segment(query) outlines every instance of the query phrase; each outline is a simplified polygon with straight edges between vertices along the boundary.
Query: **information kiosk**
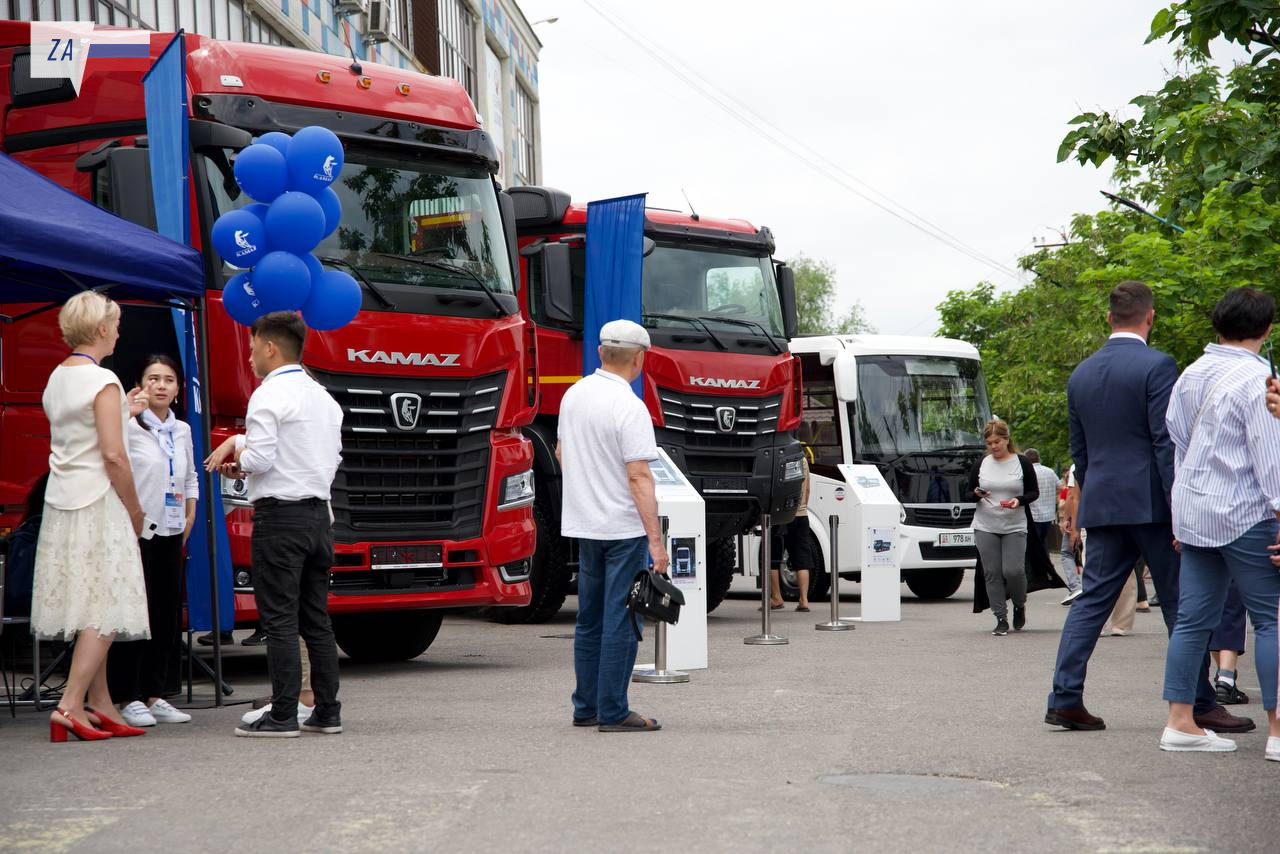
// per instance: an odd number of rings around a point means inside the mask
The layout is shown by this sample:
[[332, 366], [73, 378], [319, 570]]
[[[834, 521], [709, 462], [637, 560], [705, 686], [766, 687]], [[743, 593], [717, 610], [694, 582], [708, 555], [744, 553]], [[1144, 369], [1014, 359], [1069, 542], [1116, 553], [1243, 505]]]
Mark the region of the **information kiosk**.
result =
[[902, 550], [898, 534], [902, 510], [897, 498], [875, 466], [840, 464], [838, 469], [844, 479], [848, 495], [841, 512], [840, 537], [842, 573], [852, 570], [861, 572], [861, 621], [899, 621], [901, 617], [900, 569], [902, 558]]

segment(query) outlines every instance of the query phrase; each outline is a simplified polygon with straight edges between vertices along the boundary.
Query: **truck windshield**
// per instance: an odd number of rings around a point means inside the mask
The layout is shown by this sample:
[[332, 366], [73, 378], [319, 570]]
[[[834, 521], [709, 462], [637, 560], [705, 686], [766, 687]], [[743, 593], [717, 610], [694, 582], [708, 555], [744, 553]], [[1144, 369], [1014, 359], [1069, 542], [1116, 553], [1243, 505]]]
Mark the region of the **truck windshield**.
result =
[[858, 400], [852, 414], [857, 433], [857, 458], [895, 457], [913, 453], [933, 453], [983, 448], [982, 430], [990, 417], [990, 408], [980, 363], [972, 359], [923, 356], [858, 356]]
[[646, 317], [645, 324], [653, 328], [685, 329], [694, 324], [675, 319], [680, 316], [699, 318], [714, 331], [740, 335], [762, 335], [761, 331], [751, 329], [755, 325], [780, 338], [783, 334], [782, 314], [771, 258], [754, 255], [659, 244], [643, 263], [643, 292], [644, 312], [666, 317]]
[[[349, 146], [340, 179], [331, 185], [342, 201], [342, 224], [313, 250], [316, 256], [336, 258], [356, 269], [364, 278], [377, 283], [481, 291], [477, 276], [495, 293], [515, 293], [494, 183], [485, 171], [388, 157]], [[235, 157], [205, 156], [212, 216], [253, 203], [224, 173]]]

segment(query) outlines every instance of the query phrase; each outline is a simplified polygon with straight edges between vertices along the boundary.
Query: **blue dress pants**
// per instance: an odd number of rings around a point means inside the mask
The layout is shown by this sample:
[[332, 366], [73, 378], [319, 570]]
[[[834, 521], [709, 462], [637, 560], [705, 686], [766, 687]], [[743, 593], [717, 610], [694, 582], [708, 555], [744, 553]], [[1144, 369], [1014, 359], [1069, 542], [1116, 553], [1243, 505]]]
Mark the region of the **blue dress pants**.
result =
[[[1102, 629], [1139, 557], [1144, 558], [1150, 570], [1167, 630], [1172, 634], [1178, 617], [1179, 575], [1179, 556], [1173, 545], [1171, 526], [1167, 522], [1142, 525], [1089, 527], [1082, 593], [1073, 603], [1063, 626], [1048, 705], [1049, 709], [1066, 709], [1082, 706], [1087, 666]], [[1201, 676], [1194, 692], [1196, 714], [1202, 714], [1218, 706], [1213, 687], [1208, 678], [1207, 634], [1200, 645]], [[1220, 608], [1210, 629], [1221, 615]]]
[[1276, 541], [1276, 521], [1272, 519], [1258, 524], [1236, 540], [1221, 547], [1207, 548], [1183, 545], [1180, 598], [1177, 622], [1168, 648], [1163, 699], [1178, 703], [1190, 703], [1204, 677], [1205, 669], [1198, 652], [1208, 644], [1210, 635], [1221, 620], [1229, 584], [1233, 580], [1254, 626], [1256, 663], [1264, 709], [1273, 710], [1277, 708], [1277, 671], [1280, 664], [1280, 651], [1277, 647], [1277, 611], [1280, 606], [1280, 572], [1269, 560], [1267, 547]]
[[619, 723], [629, 716], [628, 690], [637, 654], [638, 644], [636, 628], [640, 623], [626, 605], [626, 596], [636, 576], [647, 568], [647, 542], [645, 536], [617, 541], [579, 539], [578, 609], [574, 645], [575, 690], [572, 697], [575, 720], [586, 720], [596, 716], [602, 725]]

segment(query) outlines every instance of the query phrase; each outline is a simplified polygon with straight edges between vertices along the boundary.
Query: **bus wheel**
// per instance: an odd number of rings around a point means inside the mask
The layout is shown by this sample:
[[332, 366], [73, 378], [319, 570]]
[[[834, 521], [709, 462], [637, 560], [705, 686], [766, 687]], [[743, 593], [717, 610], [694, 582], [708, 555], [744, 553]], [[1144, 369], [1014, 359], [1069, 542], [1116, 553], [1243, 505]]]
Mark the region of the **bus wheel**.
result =
[[396, 662], [414, 659], [423, 654], [434, 641], [440, 629], [443, 618], [443, 613], [427, 610], [372, 612], [333, 615], [331, 619], [337, 644], [352, 660], [363, 662]]
[[956, 593], [964, 579], [964, 568], [948, 569], [914, 570], [904, 573], [906, 584], [917, 598], [923, 600], [938, 600], [945, 599]]

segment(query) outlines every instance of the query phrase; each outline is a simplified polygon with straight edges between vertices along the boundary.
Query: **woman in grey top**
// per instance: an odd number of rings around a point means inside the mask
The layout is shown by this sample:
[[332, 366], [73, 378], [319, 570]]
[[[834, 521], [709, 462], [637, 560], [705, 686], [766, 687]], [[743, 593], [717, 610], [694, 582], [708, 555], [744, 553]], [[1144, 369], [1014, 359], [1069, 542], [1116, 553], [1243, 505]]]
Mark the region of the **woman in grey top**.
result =
[[1006, 422], [994, 418], [984, 429], [984, 440], [989, 453], [970, 471], [969, 490], [978, 501], [973, 524], [980, 567], [984, 573], [987, 597], [997, 622], [992, 634], [1000, 637], [1008, 634], [1006, 599], [1013, 600], [1013, 628], [1020, 631], [1025, 625], [1025, 604], [1028, 586], [1025, 565], [1028, 531], [1026, 508], [1039, 497], [1038, 479], [1031, 463], [1015, 451]]

